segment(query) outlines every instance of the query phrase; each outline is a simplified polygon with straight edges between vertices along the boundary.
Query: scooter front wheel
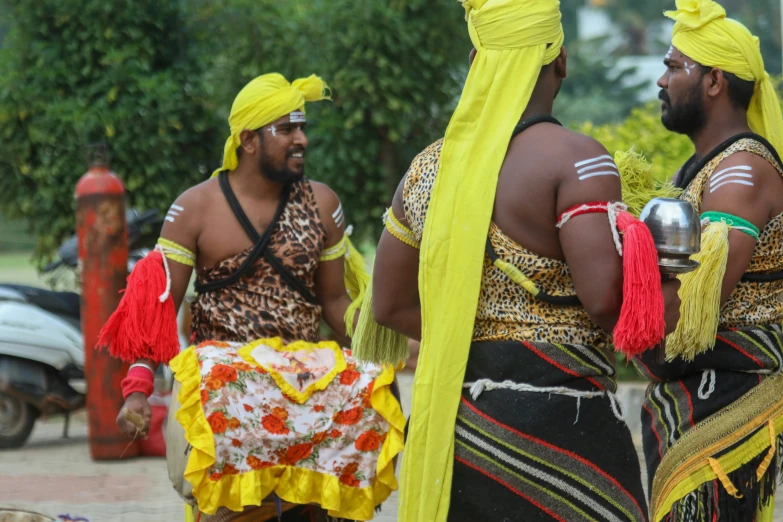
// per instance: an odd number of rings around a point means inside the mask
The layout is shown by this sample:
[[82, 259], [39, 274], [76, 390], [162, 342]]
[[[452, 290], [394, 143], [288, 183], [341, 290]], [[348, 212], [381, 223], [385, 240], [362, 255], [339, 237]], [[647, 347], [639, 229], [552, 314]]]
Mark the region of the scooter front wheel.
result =
[[31, 434], [37, 415], [35, 408], [18, 398], [0, 392], [0, 449], [17, 448], [23, 446]]

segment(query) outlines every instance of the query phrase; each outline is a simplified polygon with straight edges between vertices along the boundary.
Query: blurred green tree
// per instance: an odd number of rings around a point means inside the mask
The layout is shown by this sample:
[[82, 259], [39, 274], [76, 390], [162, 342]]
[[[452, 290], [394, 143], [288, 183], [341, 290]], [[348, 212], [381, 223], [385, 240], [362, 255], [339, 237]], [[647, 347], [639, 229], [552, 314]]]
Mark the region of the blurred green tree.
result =
[[213, 111], [204, 101], [201, 90], [203, 63], [194, 53], [193, 38], [186, 22], [187, 3], [179, 0], [142, 0], [127, 2], [36, 0], [0, 0], [0, 10], [10, 15], [10, 30], [0, 51], [0, 195], [0, 210], [9, 218], [24, 218], [38, 241], [36, 254], [40, 263], [74, 227], [73, 191], [76, 183], [87, 167], [84, 147], [88, 142], [105, 141], [111, 152], [111, 167], [123, 178], [132, 206], [165, 209], [176, 194], [208, 173], [207, 163], [218, 143]]

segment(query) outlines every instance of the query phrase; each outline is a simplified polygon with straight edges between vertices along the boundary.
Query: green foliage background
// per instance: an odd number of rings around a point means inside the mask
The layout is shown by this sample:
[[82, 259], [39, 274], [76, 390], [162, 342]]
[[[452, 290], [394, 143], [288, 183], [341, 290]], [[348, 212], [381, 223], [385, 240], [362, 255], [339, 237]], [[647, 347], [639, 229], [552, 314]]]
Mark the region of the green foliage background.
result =
[[48, 254], [73, 227], [74, 213], [73, 190], [78, 179], [86, 170], [85, 143], [105, 140], [111, 148], [113, 169], [121, 174], [132, 204], [144, 208], [165, 208], [178, 191], [202, 177], [211, 154], [204, 144], [215, 142], [215, 118], [204, 102], [200, 79], [203, 65], [192, 52], [192, 36], [183, 17], [184, 11], [177, 2], [139, 0], [132, 2], [107, 2], [95, 0], [37, 0], [33, 2], [9, 0], [2, 4], [11, 14], [13, 24], [3, 43], [0, 65], [0, 207], [8, 218], [24, 218], [38, 240], [37, 254]]

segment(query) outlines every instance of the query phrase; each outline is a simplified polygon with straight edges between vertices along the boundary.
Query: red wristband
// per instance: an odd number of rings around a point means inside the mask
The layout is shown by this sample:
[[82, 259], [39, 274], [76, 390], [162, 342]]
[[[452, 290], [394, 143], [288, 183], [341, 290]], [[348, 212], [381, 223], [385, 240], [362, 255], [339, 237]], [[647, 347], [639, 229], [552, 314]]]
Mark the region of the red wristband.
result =
[[126, 398], [132, 393], [139, 392], [143, 393], [147, 397], [151, 396], [154, 390], [154, 374], [148, 368], [140, 367], [135, 367], [130, 369], [127, 375], [121, 383], [123, 397]]

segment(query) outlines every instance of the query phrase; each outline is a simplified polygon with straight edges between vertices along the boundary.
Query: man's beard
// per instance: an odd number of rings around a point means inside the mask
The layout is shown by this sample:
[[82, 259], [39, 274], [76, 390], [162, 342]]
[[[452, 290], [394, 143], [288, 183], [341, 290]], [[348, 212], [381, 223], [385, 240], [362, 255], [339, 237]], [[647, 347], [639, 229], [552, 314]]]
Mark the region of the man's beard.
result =
[[662, 89], [659, 94], [659, 99], [667, 104], [666, 110], [662, 110], [661, 121], [665, 128], [670, 131], [690, 136], [694, 135], [704, 127], [706, 119], [703, 103], [700, 97], [700, 85], [698, 85], [689, 92], [687, 97], [677, 105], [673, 106], [667, 92]]
[[301, 170], [297, 172], [292, 170], [287, 166], [288, 156], [286, 156], [285, 162], [283, 168], [275, 167], [267, 156], [263, 155], [260, 161], [260, 170], [265, 178], [271, 181], [279, 183], [284, 183], [300, 181], [304, 178], [304, 164], [301, 169]]

